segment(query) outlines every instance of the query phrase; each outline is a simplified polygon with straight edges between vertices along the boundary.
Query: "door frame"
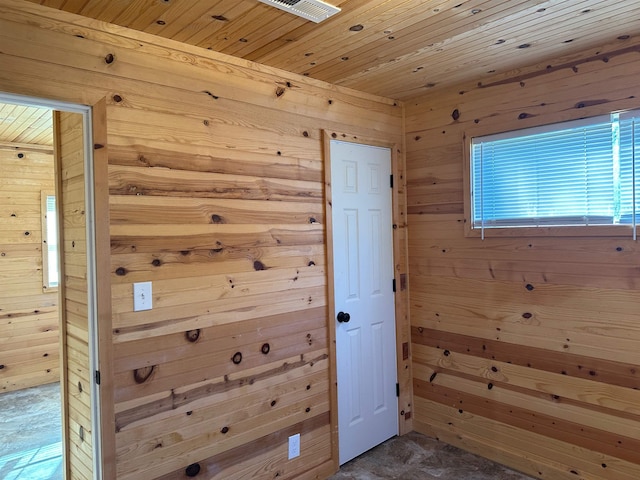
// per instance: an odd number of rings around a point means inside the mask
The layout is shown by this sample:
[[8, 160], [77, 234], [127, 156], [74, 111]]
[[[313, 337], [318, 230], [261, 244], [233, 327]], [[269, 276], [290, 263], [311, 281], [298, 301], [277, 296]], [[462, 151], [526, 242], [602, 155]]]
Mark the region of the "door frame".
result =
[[[108, 161], [106, 153], [106, 103], [105, 99], [92, 106], [4, 92], [0, 92], [0, 103], [39, 107], [59, 111], [81, 114], [83, 119], [84, 178], [87, 255], [87, 287], [89, 342], [89, 363], [87, 367], [93, 378], [90, 386], [91, 404], [92, 456], [94, 479], [115, 478], [114, 462], [104, 462], [105, 458], [113, 458], [115, 451], [115, 434], [115, 430], [113, 410], [113, 390], [111, 386], [111, 302], [110, 281], [98, 282], [98, 278], [109, 278], [110, 266], [109, 212], [108, 201]], [[66, 383], [65, 328], [60, 321], [61, 369], [60, 381], [62, 394], [64, 476], [68, 476], [68, 453], [69, 443], [65, 426], [67, 411], [67, 399], [68, 391]], [[59, 231], [63, 231], [65, 225], [59, 225]], [[61, 262], [60, 267], [64, 273], [64, 266]], [[59, 179], [59, 171], [54, 173]]]
[[406, 233], [404, 213], [401, 207], [404, 203], [403, 173], [400, 163], [403, 158], [400, 154], [399, 145], [394, 142], [323, 130], [323, 138], [325, 181], [325, 219], [327, 259], [327, 321], [329, 345], [330, 375], [330, 416], [332, 455], [335, 472], [339, 469], [338, 395], [337, 388], [336, 342], [334, 270], [333, 265], [334, 258], [333, 245], [331, 172], [332, 174], [331, 147], [332, 140], [390, 149], [391, 159], [391, 170], [394, 180], [392, 191], [392, 222], [394, 273], [397, 287], [394, 299], [396, 332], [396, 360], [397, 380], [399, 387], [398, 412], [398, 430], [400, 436], [413, 430], [410, 409], [412, 400], [411, 375], [409, 348], [409, 329], [407, 276]]

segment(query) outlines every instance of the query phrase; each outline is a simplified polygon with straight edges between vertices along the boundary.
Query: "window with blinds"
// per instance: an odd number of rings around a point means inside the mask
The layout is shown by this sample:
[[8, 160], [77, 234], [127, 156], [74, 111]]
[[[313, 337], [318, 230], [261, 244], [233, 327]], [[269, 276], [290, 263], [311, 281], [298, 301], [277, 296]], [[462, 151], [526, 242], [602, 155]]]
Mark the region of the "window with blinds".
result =
[[483, 229], [511, 227], [627, 225], [636, 225], [637, 188], [635, 162], [636, 148], [640, 147], [640, 111], [633, 111], [492, 135], [472, 138], [471, 145], [471, 213], [472, 229]]
[[43, 227], [43, 247], [42, 251], [43, 261], [43, 286], [45, 291], [51, 291], [59, 286], [59, 276], [60, 278], [58, 259], [58, 224], [56, 208], [56, 196], [47, 192], [41, 192], [42, 201]]

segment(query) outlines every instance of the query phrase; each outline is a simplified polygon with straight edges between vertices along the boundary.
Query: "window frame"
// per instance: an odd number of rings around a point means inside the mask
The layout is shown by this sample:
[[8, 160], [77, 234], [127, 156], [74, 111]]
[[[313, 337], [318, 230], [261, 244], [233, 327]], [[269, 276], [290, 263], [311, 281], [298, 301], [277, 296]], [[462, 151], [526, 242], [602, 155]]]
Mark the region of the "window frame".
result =
[[[56, 250], [58, 270], [58, 285], [52, 285], [49, 279], [50, 260], [50, 255], [48, 245], [48, 225], [47, 221], [48, 203], [48, 197], [56, 197], [55, 192], [46, 190], [41, 190], [41, 222], [42, 227], [41, 234], [42, 272], [42, 284], [43, 293], [52, 293], [57, 292], [60, 284], [60, 265], [59, 244]], [[59, 236], [57, 232], [56, 233], [59, 241]]]
[[543, 128], [547, 127], [551, 129], [553, 125], [590, 118], [595, 118], [614, 113], [622, 114], [636, 109], [624, 109], [626, 110], [600, 113], [584, 117], [563, 119], [549, 123], [528, 123], [512, 129], [499, 129], [487, 126], [466, 129], [463, 133], [463, 185], [464, 233], [465, 237], [481, 238], [496, 237], [635, 237], [640, 226], [636, 224], [636, 233], [632, 224], [608, 225], [579, 225], [557, 226], [516, 226], [481, 228], [473, 228], [472, 183], [472, 139], [478, 137], [503, 134], [531, 128]]

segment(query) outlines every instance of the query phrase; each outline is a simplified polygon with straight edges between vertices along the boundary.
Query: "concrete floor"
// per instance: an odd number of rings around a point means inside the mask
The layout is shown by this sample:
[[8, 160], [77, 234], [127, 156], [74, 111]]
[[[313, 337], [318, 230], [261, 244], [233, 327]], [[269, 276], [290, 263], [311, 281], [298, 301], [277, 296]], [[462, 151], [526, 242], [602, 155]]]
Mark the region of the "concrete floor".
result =
[[[63, 478], [62, 470], [60, 389], [58, 383], [14, 392], [0, 394], [0, 480], [59, 480]], [[342, 466], [339, 472], [328, 480], [530, 480], [532, 478], [495, 463], [420, 434], [414, 432], [402, 437], [395, 437]]]
[[0, 479], [7, 480], [59, 480], [63, 478], [62, 467], [62, 446], [60, 390], [59, 383], [0, 394]]
[[342, 466], [339, 472], [328, 480], [499, 480], [533, 480], [532, 478], [503, 466], [418, 433], [413, 432], [401, 437], [394, 437]]

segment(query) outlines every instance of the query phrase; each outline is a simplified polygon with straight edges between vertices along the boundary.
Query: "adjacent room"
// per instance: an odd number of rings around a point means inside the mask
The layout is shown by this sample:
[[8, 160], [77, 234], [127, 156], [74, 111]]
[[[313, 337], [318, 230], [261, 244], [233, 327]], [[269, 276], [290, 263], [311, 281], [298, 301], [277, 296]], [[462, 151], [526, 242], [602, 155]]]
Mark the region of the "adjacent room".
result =
[[[640, 477], [639, 289], [637, 231], [640, 169], [635, 164], [640, 103], [640, 5], [633, 1], [531, 0], [290, 0], [0, 0], [0, 102], [0, 114], [0, 207], [0, 384], [5, 392], [61, 382], [61, 473], [67, 479], [326, 479], [370, 449], [403, 439], [411, 444], [410, 463], [435, 447], [475, 466], [473, 454], [496, 463], [487, 471], [557, 480], [635, 480]], [[22, 124], [15, 112], [47, 107], [53, 136], [35, 148], [35, 138], [4, 138]], [[54, 196], [58, 233], [45, 243], [47, 197]], [[50, 279], [48, 254], [58, 259], [58, 286]]]
[[50, 109], [0, 103], [0, 169], [2, 173], [0, 204], [2, 219], [0, 224], [2, 269], [0, 279], [1, 304], [0, 343], [2, 351], [2, 381], [0, 392], [0, 477], [10, 479], [61, 478], [62, 470], [60, 364], [57, 233], [53, 144], [53, 114]]

